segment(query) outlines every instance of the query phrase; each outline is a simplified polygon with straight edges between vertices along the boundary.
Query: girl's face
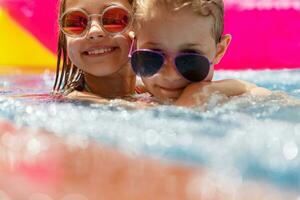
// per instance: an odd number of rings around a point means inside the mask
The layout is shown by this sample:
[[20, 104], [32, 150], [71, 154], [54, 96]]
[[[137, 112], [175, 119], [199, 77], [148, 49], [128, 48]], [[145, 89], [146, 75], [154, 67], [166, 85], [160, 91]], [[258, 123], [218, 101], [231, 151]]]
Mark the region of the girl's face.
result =
[[[128, 63], [128, 54], [131, 42], [128, 33], [129, 30], [121, 34], [113, 35], [113, 36], [106, 33], [101, 27], [97, 16], [91, 16], [91, 25], [84, 36], [74, 37], [66, 36], [67, 42], [67, 49], [69, 57], [74, 65], [85, 72], [97, 77], [110, 76], [115, 74], [120, 71], [123, 66]], [[106, 7], [113, 5], [119, 5], [126, 8], [130, 11], [131, 10], [131, 6], [127, 0], [66, 0], [65, 12], [74, 9], [80, 9], [85, 11], [88, 15], [95, 14], [100, 14]]]

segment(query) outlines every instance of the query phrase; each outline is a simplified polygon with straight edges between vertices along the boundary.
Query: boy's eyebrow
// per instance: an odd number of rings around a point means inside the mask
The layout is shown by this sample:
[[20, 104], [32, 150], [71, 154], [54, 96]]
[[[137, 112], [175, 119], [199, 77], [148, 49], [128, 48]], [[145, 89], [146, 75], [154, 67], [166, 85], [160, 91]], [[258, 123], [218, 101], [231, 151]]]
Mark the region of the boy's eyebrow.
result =
[[199, 43], [185, 43], [187, 44], [182, 44], [184, 45], [180, 46], [180, 49], [185, 50], [185, 49], [196, 48], [196, 50], [200, 52], [200, 53], [204, 53], [203, 50], [204, 46]]
[[145, 42], [147, 43], [143, 43], [143, 45], [147, 45], [152, 46], [159, 47], [162, 45], [160, 43], [152, 42]]
[[[204, 48], [204, 46], [199, 43], [186, 43], [182, 45], [181, 45], [179, 49], [179, 51], [186, 50], [194, 50], [200, 53], [200, 54], [204, 54], [205, 53]], [[160, 48], [158, 49], [163, 49], [163, 48], [162, 44], [154, 42], [148, 41], [150, 42], [143, 43], [143, 45], [145, 45], [149, 47]]]
[[204, 46], [198, 43], [187, 43], [182, 45], [181, 44], [181, 48], [185, 48], [198, 47], [202, 47]]

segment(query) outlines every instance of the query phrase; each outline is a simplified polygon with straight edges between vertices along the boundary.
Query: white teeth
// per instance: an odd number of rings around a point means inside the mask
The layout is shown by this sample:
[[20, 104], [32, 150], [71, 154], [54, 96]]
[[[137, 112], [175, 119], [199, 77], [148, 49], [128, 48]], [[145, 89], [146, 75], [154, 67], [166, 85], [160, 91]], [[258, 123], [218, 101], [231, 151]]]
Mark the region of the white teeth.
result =
[[113, 51], [113, 48], [102, 48], [100, 49], [95, 49], [88, 51], [87, 52], [88, 55], [95, 55], [102, 54]]

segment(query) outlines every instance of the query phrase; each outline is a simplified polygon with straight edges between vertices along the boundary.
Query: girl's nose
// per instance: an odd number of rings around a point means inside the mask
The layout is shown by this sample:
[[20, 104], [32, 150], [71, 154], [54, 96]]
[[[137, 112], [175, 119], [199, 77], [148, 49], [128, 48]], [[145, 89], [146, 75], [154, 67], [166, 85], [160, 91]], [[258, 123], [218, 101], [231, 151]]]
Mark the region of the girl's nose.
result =
[[91, 24], [89, 30], [87, 32], [87, 36], [86, 34], [87, 39], [94, 40], [100, 39], [104, 37], [105, 33], [102, 28], [100, 24], [99, 25], [99, 21], [98, 18], [94, 18], [96, 19], [91, 19]]

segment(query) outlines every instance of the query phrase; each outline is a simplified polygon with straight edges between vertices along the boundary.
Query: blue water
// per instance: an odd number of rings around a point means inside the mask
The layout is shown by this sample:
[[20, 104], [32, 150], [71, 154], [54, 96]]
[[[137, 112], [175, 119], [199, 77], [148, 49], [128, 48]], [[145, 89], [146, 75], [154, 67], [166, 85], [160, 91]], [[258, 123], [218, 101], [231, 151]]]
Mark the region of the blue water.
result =
[[[4, 76], [0, 77], [0, 88], [2, 88], [0, 99], [0, 118], [8, 119], [18, 126], [27, 126], [33, 128], [42, 128], [63, 137], [76, 138], [81, 141], [94, 140], [109, 145], [135, 155], [150, 156], [176, 162], [198, 166], [207, 166], [228, 175], [237, 174], [242, 180], [263, 180], [278, 187], [299, 191], [300, 185], [300, 106], [293, 103], [300, 100], [300, 71], [295, 70], [291, 71], [282, 71], [218, 71], [215, 79], [232, 78], [237, 78], [250, 81], [267, 88], [276, 91], [272, 96], [265, 98], [258, 98], [247, 96], [235, 97], [223, 105], [218, 105], [213, 97], [207, 106], [208, 110], [196, 109], [186, 109], [169, 106], [161, 106], [149, 109], [127, 109], [118, 105], [118, 101], [113, 101], [108, 105], [102, 105], [76, 101], [63, 101], [54, 99], [47, 95], [32, 95], [20, 97], [10, 98], [11, 95], [23, 94], [47, 94], [53, 83], [53, 74], [38, 75]], [[287, 99], [285, 94], [289, 95], [291, 99]]]

